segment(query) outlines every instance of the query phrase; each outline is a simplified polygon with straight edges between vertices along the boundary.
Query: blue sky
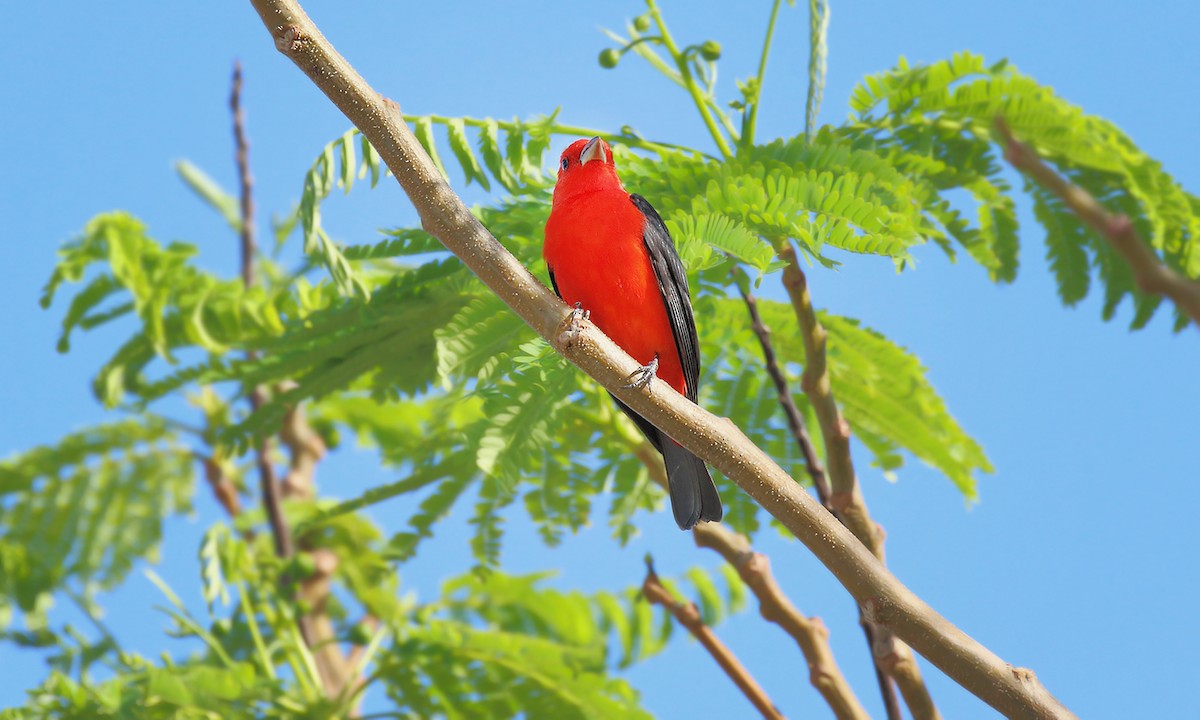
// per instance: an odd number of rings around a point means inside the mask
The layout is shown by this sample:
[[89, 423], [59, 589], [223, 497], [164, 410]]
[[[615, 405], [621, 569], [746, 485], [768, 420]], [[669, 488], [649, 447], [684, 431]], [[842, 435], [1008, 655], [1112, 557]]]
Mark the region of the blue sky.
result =
[[[1112, 323], [1101, 322], [1095, 296], [1073, 309], [1061, 308], [1045, 266], [1041, 232], [1023, 205], [1021, 272], [1012, 286], [993, 286], [976, 265], [949, 263], [932, 247], [917, 252], [917, 269], [897, 276], [885, 260], [852, 257], [840, 271], [810, 274], [815, 303], [880, 330], [919, 355], [955, 416], [984, 446], [998, 471], [981, 479], [981, 502], [968, 509], [946, 478], [915, 464], [890, 484], [858, 454], [860, 479], [872, 513], [888, 532], [888, 560], [893, 571], [926, 601], [1008, 661], [1033, 668], [1051, 691], [1083, 718], [1167, 717], [1193, 706], [1199, 635], [1187, 600], [1200, 592], [1195, 563], [1197, 535], [1197, 332], [1171, 335], [1165, 314], [1140, 333], [1128, 332], [1129, 307]], [[90, 376], [122, 334], [106, 331], [78, 338], [70, 356], [54, 353], [60, 309], [46, 314], [35, 304], [57, 248], [97, 212], [126, 208], [144, 219], [158, 239], [194, 241], [207, 268], [234, 273], [236, 247], [225, 226], [177, 181], [171, 165], [186, 157], [232, 188], [234, 181], [227, 98], [232, 59], [245, 64], [247, 110], [260, 208], [282, 211], [298, 198], [303, 174], [318, 150], [349, 124], [273, 46], [248, 3], [109, 3], [98, 4], [8, 3], [0, 12], [7, 33], [0, 55], [9, 72], [0, 87], [0, 125], [7, 149], [0, 190], [6, 232], [0, 243], [0, 457], [105, 418], [89, 391]], [[599, 27], [619, 28], [642, 7], [631, 1], [615, 3], [307, 3], [325, 33], [374, 86], [408, 111], [512, 117], [563, 109], [564, 121], [598, 127], [632, 125], [646, 135], [704, 145], [706, 134], [686, 96], [630, 57], [615, 71], [600, 70], [595, 57], [606, 44]], [[1194, 137], [1200, 97], [1188, 84], [1200, 67], [1200, 7], [1188, 2], [1059, 4], [1015, 0], [1002, 6], [977, 3], [833, 3], [828, 81], [821, 121], [840, 122], [853, 84], [898, 60], [933, 61], [964, 49], [1011, 61], [1085, 110], [1112, 120], [1194, 192], [1200, 188], [1200, 145]], [[513, 572], [559, 567], [562, 587], [617, 588], [640, 582], [642, 554], [652, 550], [663, 573], [717, 564], [664, 516], [642, 518], [643, 535], [623, 551], [608, 541], [603, 522], [551, 551], [542, 548], [533, 532], [514, 523], [503, 559]], [[802, 546], [766, 531], [758, 541], [795, 604], [829, 624], [838, 661], [872, 715], [882, 714], [851, 600]], [[627, 673], [651, 710], [663, 717], [748, 717], [752, 709], [695, 643], [677, 640], [663, 655]], [[787, 716], [828, 716], [795, 646], [750, 609], [719, 629]], [[713, 38], [723, 43], [722, 84], [731, 99], [734, 79], [751, 75], [770, 4], [662, 1], [674, 33], [685, 43]], [[793, 135], [803, 125], [807, 11], [784, 7], [767, 81], [759, 136]], [[325, 220], [343, 241], [368, 242], [379, 228], [413, 223], [416, 216], [394, 182], [328, 203]], [[150, 613], [158, 593], [138, 572], [109, 600], [109, 625], [126, 645], [151, 655], [161, 649], [166, 619]], [[198, 598], [195, 556], [199, 534], [218, 511], [200, 491], [196, 518], [171, 522], [158, 570], [180, 592]], [[403, 575], [406, 588], [428, 597], [446, 575], [468, 566], [464, 518], [455, 516]], [[361, 458], [323, 464], [318, 477], [325, 491], [344, 498], [391, 477]], [[16, 703], [44, 671], [36, 656], [0, 646], [0, 707]], [[946, 717], [991, 717], [995, 714], [925, 662], [921, 666]], [[372, 511], [386, 530], [395, 532], [410, 511], [402, 500]]]

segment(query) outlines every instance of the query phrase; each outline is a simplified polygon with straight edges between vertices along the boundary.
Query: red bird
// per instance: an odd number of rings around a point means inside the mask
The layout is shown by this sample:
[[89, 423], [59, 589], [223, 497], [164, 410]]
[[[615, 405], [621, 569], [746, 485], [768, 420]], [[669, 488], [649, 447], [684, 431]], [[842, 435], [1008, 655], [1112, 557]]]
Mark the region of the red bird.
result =
[[[587, 311], [592, 322], [643, 366], [631, 376], [631, 387], [645, 386], [656, 376], [695, 403], [698, 397], [699, 347], [685, 270], [663, 220], [645, 198], [627, 192], [620, 183], [609, 146], [600, 137], [576, 140], [562, 153], [550, 216], [545, 227], [544, 255], [555, 292], [567, 303]], [[720, 499], [705, 463], [614, 397], [621, 410], [628, 414], [664, 457], [674, 517], [680, 529], [690, 529], [700, 520], [719, 522], [723, 512]]]

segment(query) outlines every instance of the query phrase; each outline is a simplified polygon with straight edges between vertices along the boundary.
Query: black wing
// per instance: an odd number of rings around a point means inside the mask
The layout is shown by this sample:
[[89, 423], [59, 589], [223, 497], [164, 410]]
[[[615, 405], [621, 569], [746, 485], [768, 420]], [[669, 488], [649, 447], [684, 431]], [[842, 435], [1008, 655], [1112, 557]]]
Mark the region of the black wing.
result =
[[694, 403], [697, 399], [699, 368], [699, 351], [697, 333], [688, 287], [686, 272], [664, 222], [649, 202], [639, 194], [631, 194], [630, 199], [645, 218], [644, 239], [665, 305], [681, 362], [686, 384], [686, 396]]

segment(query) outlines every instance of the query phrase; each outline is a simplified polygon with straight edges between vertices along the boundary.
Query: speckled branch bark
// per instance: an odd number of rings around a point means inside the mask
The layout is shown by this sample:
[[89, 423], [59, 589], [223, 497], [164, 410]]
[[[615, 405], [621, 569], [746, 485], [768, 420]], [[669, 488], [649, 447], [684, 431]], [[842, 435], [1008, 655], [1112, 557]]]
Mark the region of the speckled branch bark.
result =
[[492, 237], [451, 189], [405, 123], [398, 107], [375, 92], [330, 45], [297, 3], [291, 0], [251, 0], [277, 48], [310, 78], [376, 148], [416, 208], [423, 225], [480, 278], [505, 303], [564, 356], [633, 409], [728, 476], [793, 533], [874, 616], [966, 688], [1003, 713], [1016, 716], [1046, 718], [1074, 717], [1028, 671], [1016, 670], [938, 614], [903, 585], [858, 541], [731, 422], [713, 416], [660, 382], [652, 383], [653, 392], [624, 388], [625, 380], [638, 364], [598, 330], [586, 322], [579, 333], [566, 332], [570, 310]]

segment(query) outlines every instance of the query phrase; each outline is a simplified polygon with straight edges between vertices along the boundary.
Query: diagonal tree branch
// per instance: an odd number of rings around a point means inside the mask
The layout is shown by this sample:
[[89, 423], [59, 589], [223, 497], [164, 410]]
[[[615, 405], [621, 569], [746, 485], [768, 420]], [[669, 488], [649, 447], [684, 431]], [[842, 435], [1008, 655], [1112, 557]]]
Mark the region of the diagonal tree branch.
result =
[[704, 622], [695, 603], [685, 603], [678, 600], [659, 580], [649, 559], [647, 559], [647, 574], [642, 587], [643, 596], [652, 604], [661, 605], [702, 644], [722, 669], [750, 701], [766, 720], [783, 720], [783, 716], [750, 673], [731, 651]]
[[1004, 714], [1040, 718], [1066, 718], [1074, 716], [1038, 682], [1031, 671], [1012, 667], [949, 622], [905, 587], [858, 541], [731, 422], [715, 417], [661, 383], [652, 383], [653, 392], [623, 387], [637, 363], [588, 322], [577, 332], [569, 332], [570, 309], [541, 283], [486, 230], [451, 189], [405, 123], [398, 107], [375, 92], [331, 46], [295, 0], [251, 0], [278, 49], [298, 66], [359, 129], [380, 154], [414, 205], [424, 226], [553, 347], [634, 410], [728, 476], [802, 541], [865, 608], [872, 621], [891, 629], [959, 683]]
[[[777, 253], [784, 262], [783, 280], [798, 321], [805, 349], [805, 365], [800, 384], [814, 408], [824, 441], [829, 466], [832, 492], [829, 503], [837, 517], [880, 562], [884, 562], [884, 532], [871, 518], [856, 478], [850, 451], [850, 430], [837, 405], [831, 387], [826, 351], [827, 333], [816, 317], [805, 276], [798, 263], [794, 248], [789, 241], [777, 242]], [[873, 618], [870, 609], [860, 605], [860, 621], [864, 628], [877, 669], [894, 680], [915, 720], [935, 720], [940, 717], [910, 648], [888, 627]], [[889, 706], [889, 715], [894, 714], [894, 706]], [[885, 704], [890, 692], [884, 690]]]
[[1138, 286], [1145, 292], [1167, 297], [1198, 326], [1200, 326], [1200, 283], [1177, 272], [1161, 261], [1149, 245], [1139, 236], [1128, 216], [1111, 214], [1085, 190], [1070, 183], [1042, 161], [1035, 150], [1015, 138], [1005, 120], [998, 116], [994, 124], [1004, 147], [1004, 158], [1016, 169], [1059, 197], [1091, 229], [1109, 242], [1124, 258], [1130, 267]]
[[[828, 629], [820, 619], [807, 617], [797, 609], [778, 584], [771, 571], [769, 559], [764, 554], [754, 551], [748, 538], [718, 523], [700, 523], [692, 529], [693, 539], [698, 547], [714, 550], [721, 555], [758, 599], [760, 613], [764, 619], [781, 627], [799, 646], [808, 666], [810, 683], [818, 690], [839, 720], [865, 720], [869, 718], [837, 664], [830, 646]], [[666, 489], [667, 479], [661, 455], [643, 439], [636, 447], [635, 453], [645, 466], [654, 482]]]

